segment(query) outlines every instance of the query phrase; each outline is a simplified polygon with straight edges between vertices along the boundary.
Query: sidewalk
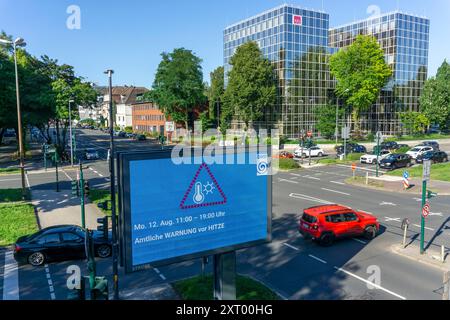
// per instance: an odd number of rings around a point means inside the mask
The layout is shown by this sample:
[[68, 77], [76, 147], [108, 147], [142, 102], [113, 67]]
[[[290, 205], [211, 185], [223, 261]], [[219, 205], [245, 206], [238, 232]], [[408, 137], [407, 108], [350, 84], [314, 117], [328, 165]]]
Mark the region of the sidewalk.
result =
[[423, 255], [420, 254], [420, 250], [418, 245], [412, 244], [408, 245], [405, 249], [402, 244], [391, 245], [391, 250], [395, 253], [409, 259], [440, 269], [443, 271], [450, 271], [450, 259], [447, 259], [448, 253], [447, 249], [445, 249], [444, 254], [444, 258], [445, 262], [442, 262], [441, 253], [436, 249], [427, 249]]
[[[44, 228], [56, 225], [72, 224], [81, 226], [81, 214], [80, 199], [72, 196], [70, 192], [63, 190], [60, 193], [52, 190], [32, 190], [32, 203], [36, 209], [40, 228]], [[96, 219], [105, 216], [96, 205], [88, 202], [85, 206], [85, 211], [86, 227], [90, 229], [96, 230], [98, 224]]]

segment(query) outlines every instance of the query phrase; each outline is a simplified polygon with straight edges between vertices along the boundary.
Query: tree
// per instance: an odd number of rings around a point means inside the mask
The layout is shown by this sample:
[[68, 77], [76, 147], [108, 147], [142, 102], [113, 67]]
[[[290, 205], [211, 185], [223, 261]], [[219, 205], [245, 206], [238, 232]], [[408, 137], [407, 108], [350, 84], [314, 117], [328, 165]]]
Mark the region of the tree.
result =
[[212, 121], [217, 121], [217, 117], [220, 111], [220, 107], [223, 99], [223, 95], [225, 91], [224, 80], [224, 67], [217, 67], [214, 71], [210, 73], [210, 86], [208, 90], [209, 110], [209, 116]]
[[355, 123], [355, 131], [360, 132], [359, 117], [361, 112], [366, 110], [375, 103], [382, 89], [386, 84], [393, 73], [385, 61], [384, 53], [377, 41], [374, 37], [370, 36], [359, 35], [352, 45], [339, 51], [330, 57], [330, 71], [337, 81], [336, 88], [336, 94], [345, 100], [347, 104], [352, 106], [352, 116]]
[[421, 97], [419, 99], [421, 110], [426, 117], [433, 123], [437, 124], [442, 128], [448, 128], [450, 124], [450, 65], [445, 60], [437, 72], [436, 77], [433, 77], [426, 81]]
[[230, 61], [232, 68], [228, 75], [229, 80], [224, 95], [224, 110], [221, 121], [227, 126], [226, 120], [234, 113], [240, 120], [244, 122], [246, 130], [249, 128], [249, 123], [253, 121], [261, 120], [267, 108], [274, 106], [276, 102], [276, 85], [274, 68], [268, 59], [264, 58], [256, 42], [248, 42], [237, 48], [236, 52]]
[[206, 99], [204, 92], [202, 69], [201, 64], [202, 60], [196, 56], [189, 50], [183, 48], [179, 48], [170, 53], [161, 53], [162, 59], [158, 67], [153, 85], [153, 89], [147, 97], [157, 103], [166, 116], [177, 122], [184, 122], [186, 129], [189, 129], [189, 124], [193, 122], [193, 109], [200, 106], [205, 103]]
[[[320, 132], [321, 136], [325, 137], [327, 139], [331, 139], [335, 135], [336, 125], [336, 106], [331, 105], [327, 104], [328, 105], [323, 105], [315, 108], [316, 112], [316, 118], [317, 120], [316, 125], [316, 129]], [[341, 107], [338, 110], [338, 114], [339, 120], [344, 115], [344, 111]], [[338, 130], [340, 130], [341, 126], [338, 126]]]
[[423, 113], [417, 112], [403, 112], [405, 113], [400, 113], [400, 116], [401, 122], [404, 128], [409, 132], [410, 132], [415, 135], [425, 133], [427, 129], [430, 125], [430, 121]]

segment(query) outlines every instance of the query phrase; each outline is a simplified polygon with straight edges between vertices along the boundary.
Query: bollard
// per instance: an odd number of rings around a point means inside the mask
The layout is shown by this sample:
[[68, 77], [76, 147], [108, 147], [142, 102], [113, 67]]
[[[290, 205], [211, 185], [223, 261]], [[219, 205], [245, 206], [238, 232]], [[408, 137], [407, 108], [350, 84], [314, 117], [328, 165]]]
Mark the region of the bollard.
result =
[[449, 300], [449, 284], [450, 272], [446, 271], [445, 273], [444, 271], [443, 284], [443, 293], [442, 300]]

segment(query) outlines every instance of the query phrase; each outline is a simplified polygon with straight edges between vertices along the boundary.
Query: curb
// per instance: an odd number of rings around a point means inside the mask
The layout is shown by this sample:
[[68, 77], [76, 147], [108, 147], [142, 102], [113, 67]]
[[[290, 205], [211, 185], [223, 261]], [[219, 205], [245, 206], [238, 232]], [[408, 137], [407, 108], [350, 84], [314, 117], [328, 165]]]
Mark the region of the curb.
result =
[[394, 253], [411, 260], [422, 263], [440, 270], [445, 271], [449, 271], [448, 266], [446, 268], [446, 264], [441, 262], [437, 262], [435, 263], [431, 262], [427, 259], [426, 258], [414, 257], [405, 253], [401, 252], [402, 251], [398, 249], [399, 245], [392, 245], [390, 250]]

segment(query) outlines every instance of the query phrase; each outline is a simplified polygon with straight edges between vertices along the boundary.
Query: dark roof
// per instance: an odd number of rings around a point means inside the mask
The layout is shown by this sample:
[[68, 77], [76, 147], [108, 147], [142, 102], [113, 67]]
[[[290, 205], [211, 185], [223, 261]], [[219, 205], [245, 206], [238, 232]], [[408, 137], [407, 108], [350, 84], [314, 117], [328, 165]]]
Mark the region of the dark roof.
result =
[[[123, 86], [116, 86], [112, 87], [112, 91], [113, 101], [117, 104], [127, 104], [127, 105], [131, 104], [136, 103], [137, 96], [141, 95], [149, 91], [146, 87]], [[99, 87], [99, 91], [102, 95], [106, 95], [110, 92], [108, 87]]]

